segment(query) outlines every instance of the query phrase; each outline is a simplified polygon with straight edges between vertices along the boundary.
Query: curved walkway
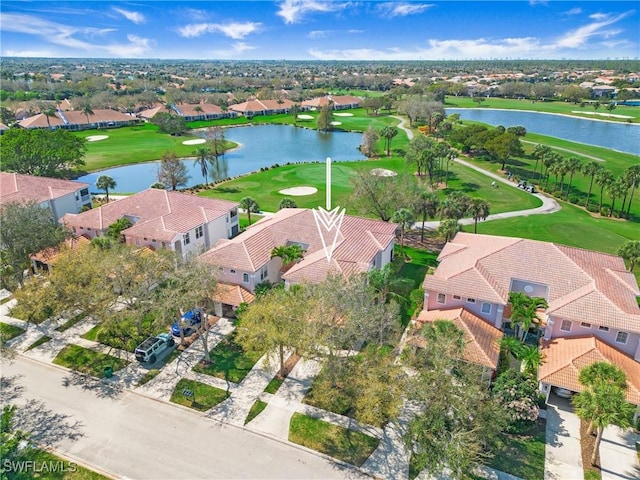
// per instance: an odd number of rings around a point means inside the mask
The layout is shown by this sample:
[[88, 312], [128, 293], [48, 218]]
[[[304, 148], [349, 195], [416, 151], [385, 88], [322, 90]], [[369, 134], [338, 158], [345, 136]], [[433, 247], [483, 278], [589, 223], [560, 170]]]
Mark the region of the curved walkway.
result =
[[[606, 161], [602, 159], [594, 156], [585, 154], [583, 153], [577, 152], [573, 150], [561, 147], [553, 146], [549, 147], [553, 150], [558, 150], [584, 157], [596, 161], [601, 162]], [[539, 142], [528, 141], [526, 140], [520, 140], [524, 143], [535, 145], [539, 144]]]
[[407, 120], [405, 118], [398, 116], [391, 116], [391, 117], [399, 120], [400, 122], [397, 127], [398, 128], [402, 130], [406, 133], [409, 140], [413, 139], [414, 134], [412, 130], [410, 128], [406, 127]]

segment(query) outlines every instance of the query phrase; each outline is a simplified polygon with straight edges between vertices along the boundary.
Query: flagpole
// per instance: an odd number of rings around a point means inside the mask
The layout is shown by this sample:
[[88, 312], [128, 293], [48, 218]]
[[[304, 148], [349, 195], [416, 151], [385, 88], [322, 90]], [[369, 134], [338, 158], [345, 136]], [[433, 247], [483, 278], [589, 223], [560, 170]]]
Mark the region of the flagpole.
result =
[[326, 210], [329, 211], [331, 210], [331, 158], [327, 156], [326, 161]]

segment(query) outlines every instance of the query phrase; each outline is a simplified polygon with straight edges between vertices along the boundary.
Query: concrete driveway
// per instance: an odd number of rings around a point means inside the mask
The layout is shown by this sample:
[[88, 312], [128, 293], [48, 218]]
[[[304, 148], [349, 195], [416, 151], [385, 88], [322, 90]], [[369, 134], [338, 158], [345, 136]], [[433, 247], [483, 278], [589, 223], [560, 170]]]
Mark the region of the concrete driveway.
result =
[[583, 480], [584, 476], [580, 443], [580, 420], [575, 414], [569, 400], [561, 398], [552, 393], [547, 407], [545, 461], [545, 480]]

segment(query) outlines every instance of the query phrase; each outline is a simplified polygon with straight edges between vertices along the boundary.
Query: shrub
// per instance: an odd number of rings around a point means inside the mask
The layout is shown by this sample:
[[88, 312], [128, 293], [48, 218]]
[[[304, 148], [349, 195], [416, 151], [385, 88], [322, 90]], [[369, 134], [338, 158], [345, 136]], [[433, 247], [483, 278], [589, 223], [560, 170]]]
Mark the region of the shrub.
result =
[[493, 387], [493, 394], [503, 408], [509, 421], [509, 425], [506, 431], [515, 432], [528, 427], [533, 422], [537, 420], [539, 414], [537, 382], [523, 373], [512, 369], [510, 369], [498, 376]]
[[600, 211], [601, 216], [609, 216], [610, 210], [610, 208], [608, 207], [603, 207]]
[[599, 211], [599, 207], [596, 205], [589, 204], [587, 208], [587, 211], [593, 213], [598, 213]]
[[571, 195], [569, 198], [569, 202], [572, 204], [576, 204], [580, 202], [580, 198], [579, 197], [575, 195]]
[[559, 190], [555, 190], [551, 192], [552, 195], [557, 198], [561, 198], [563, 194], [564, 193]]

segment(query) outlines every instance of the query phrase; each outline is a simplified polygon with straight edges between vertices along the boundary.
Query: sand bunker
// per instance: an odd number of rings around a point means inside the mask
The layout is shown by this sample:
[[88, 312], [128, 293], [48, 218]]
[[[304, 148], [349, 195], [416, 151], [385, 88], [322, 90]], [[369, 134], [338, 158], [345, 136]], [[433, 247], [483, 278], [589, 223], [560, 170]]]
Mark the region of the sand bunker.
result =
[[393, 171], [385, 169], [377, 168], [370, 171], [371, 174], [377, 176], [389, 177], [393, 176], [397, 176], [397, 173]]
[[200, 138], [202, 139], [195, 139], [183, 141], [182, 144], [187, 145], [193, 145], [206, 143], [206, 139]]
[[297, 115], [297, 118], [301, 120], [310, 120], [314, 118], [313, 116], [304, 114], [299, 114], [301, 115]]
[[315, 194], [318, 191], [316, 187], [302, 186], [300, 187], [293, 187], [285, 189], [279, 191], [280, 194], [294, 196], [303, 196]]
[[90, 136], [87, 136], [86, 139], [88, 142], [92, 142], [104, 140], [108, 138], [108, 135], [94, 135]]
[[352, 116], [354, 115], [352, 113], [342, 112], [338, 112], [340, 113], [335, 113], [332, 115], [337, 116], [347, 117]]
[[625, 119], [634, 118], [631, 116], [623, 115], [607, 113], [590, 112], [580, 111], [572, 111], [572, 113], [584, 114], [589, 115], [593, 115], [605, 117], [609, 117]]
[[331, 121], [330, 124], [334, 126], [342, 125], [342, 122], [338, 121]]

